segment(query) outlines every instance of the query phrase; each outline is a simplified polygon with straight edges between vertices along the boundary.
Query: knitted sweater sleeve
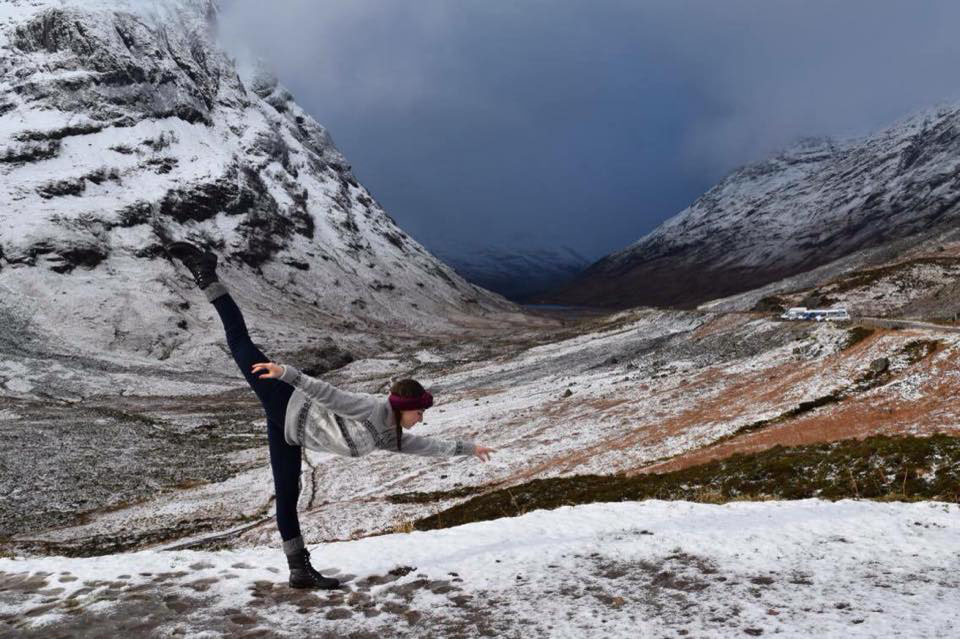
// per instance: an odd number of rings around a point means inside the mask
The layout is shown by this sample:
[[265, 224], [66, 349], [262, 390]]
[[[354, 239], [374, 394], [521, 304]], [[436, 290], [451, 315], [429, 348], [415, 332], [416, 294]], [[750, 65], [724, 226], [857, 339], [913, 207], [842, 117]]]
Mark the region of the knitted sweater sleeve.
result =
[[401, 442], [401, 453], [425, 456], [440, 457], [471, 456], [475, 451], [475, 444], [469, 441], [459, 439], [450, 441], [436, 439], [420, 436], [416, 436], [403, 431]]
[[347, 418], [361, 420], [369, 416], [377, 405], [377, 396], [369, 394], [343, 391], [324, 381], [304, 374], [294, 367], [289, 365], [282, 365], [284, 370], [280, 380], [289, 384], [302, 391], [307, 397], [336, 414]]

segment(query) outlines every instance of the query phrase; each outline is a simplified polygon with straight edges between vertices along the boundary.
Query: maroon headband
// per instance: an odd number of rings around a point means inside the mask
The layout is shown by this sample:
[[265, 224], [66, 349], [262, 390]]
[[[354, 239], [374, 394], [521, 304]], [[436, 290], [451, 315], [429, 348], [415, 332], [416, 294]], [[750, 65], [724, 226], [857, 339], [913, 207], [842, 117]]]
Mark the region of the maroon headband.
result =
[[423, 394], [417, 397], [404, 397], [394, 394], [390, 394], [389, 398], [389, 402], [392, 408], [399, 411], [410, 410], [416, 410], [427, 409], [433, 405], [433, 396], [425, 390]]

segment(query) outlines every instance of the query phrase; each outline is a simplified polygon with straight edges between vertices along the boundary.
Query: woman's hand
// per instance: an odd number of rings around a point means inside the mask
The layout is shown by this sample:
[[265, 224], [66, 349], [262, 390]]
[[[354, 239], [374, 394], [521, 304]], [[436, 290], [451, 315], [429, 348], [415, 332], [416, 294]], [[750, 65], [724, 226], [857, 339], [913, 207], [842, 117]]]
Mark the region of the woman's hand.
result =
[[284, 371], [284, 368], [280, 365], [270, 362], [265, 363], [258, 363], [253, 365], [252, 370], [253, 373], [264, 372], [259, 375], [258, 378], [265, 379], [276, 379], [280, 378]]
[[494, 449], [476, 445], [474, 455], [484, 462], [490, 459], [490, 455], [494, 450]]

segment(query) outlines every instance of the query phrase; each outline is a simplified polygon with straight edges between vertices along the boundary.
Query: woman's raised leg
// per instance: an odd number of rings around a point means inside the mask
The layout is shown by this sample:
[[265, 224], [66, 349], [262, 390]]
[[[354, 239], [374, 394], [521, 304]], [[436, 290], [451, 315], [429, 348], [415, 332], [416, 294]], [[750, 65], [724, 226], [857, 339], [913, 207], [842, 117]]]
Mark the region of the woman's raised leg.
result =
[[224, 328], [228, 347], [243, 376], [267, 409], [268, 400], [280, 385], [289, 386], [277, 380], [258, 378], [252, 371], [253, 364], [270, 361], [266, 355], [252, 342], [242, 313], [230, 294], [222, 284], [216, 283], [204, 291], [218, 313]]

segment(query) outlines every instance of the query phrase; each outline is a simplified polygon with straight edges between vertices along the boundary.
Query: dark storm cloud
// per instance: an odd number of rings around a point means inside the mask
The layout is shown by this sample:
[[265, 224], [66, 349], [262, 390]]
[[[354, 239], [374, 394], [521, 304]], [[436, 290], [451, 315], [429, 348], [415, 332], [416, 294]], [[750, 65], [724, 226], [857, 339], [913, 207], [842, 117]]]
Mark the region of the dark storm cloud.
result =
[[308, 111], [325, 124], [361, 179], [401, 225], [430, 248], [485, 245], [536, 247], [564, 244], [594, 258], [627, 245], [688, 204], [727, 172], [808, 135], [859, 135], [889, 124], [914, 110], [958, 98], [960, 42], [950, 33], [960, 17], [960, 2], [810, 1], [542, 1], [234, 0], [223, 3], [222, 28], [228, 47], [263, 57]]

